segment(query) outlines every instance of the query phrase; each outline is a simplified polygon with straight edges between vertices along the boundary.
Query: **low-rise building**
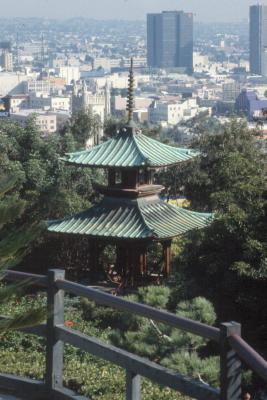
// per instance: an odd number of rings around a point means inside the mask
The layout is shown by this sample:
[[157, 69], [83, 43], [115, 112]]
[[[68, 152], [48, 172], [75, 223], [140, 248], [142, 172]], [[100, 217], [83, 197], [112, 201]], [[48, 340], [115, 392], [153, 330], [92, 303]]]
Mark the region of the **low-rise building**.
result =
[[29, 108], [32, 109], [43, 109], [55, 111], [56, 110], [62, 110], [70, 112], [71, 108], [71, 101], [69, 96], [59, 96], [37, 95], [39, 94], [32, 92], [34, 93], [30, 93], [29, 98]]
[[57, 132], [57, 118], [56, 114], [51, 113], [43, 111], [44, 110], [32, 110], [28, 109], [26, 110], [21, 110], [15, 113], [10, 113], [10, 119], [15, 122], [16, 122], [22, 126], [26, 126], [25, 125], [29, 119], [34, 117], [36, 122], [37, 127], [38, 127], [44, 136]]
[[170, 125], [175, 125], [182, 121], [184, 121], [194, 117], [199, 113], [199, 107], [197, 103], [196, 99], [186, 99], [188, 100], [178, 102], [154, 101], [148, 109], [148, 119], [150, 123], [155, 124], [162, 124], [162, 123]]
[[28, 81], [25, 81], [24, 84], [24, 93], [27, 94], [35, 92], [33, 93], [48, 94], [46, 95], [50, 94], [50, 92], [52, 88], [51, 82], [48, 80], [42, 80], [32, 79]]
[[1, 66], [4, 71], [7, 71], [12, 72], [13, 70], [13, 56], [11, 52], [6, 49], [5, 48], [2, 52], [1, 57]]
[[235, 104], [235, 108], [236, 112], [240, 115], [245, 115], [249, 120], [258, 119], [263, 120], [267, 120], [267, 99], [260, 99], [257, 95], [255, 91], [251, 91], [246, 89], [244, 89], [237, 98]]
[[[111, 114], [115, 116], [125, 115], [125, 112], [127, 104], [127, 98], [119, 95], [115, 96], [111, 96]], [[153, 99], [146, 97], [135, 97], [134, 102], [134, 108], [135, 110], [140, 109], [146, 109], [147, 112], [148, 107], [152, 104], [153, 100]]]
[[18, 111], [23, 108], [23, 109], [28, 107], [28, 96], [24, 94], [20, 94], [18, 95], [10, 95], [6, 96], [8, 103], [10, 112], [13, 112], [11, 113]]
[[79, 80], [80, 78], [80, 71], [78, 66], [61, 66], [61, 67], [55, 69], [57, 75], [62, 78], [64, 78], [67, 84], [70, 84]]
[[225, 102], [234, 102], [239, 95], [241, 91], [241, 86], [239, 82], [234, 81], [230, 81], [225, 83], [222, 85], [222, 101]]

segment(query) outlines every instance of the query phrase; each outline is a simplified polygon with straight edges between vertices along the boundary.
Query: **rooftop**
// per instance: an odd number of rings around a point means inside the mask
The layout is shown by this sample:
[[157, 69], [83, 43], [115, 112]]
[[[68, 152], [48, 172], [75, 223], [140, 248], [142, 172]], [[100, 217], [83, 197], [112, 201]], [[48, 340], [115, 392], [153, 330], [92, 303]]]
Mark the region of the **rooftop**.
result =
[[203, 228], [210, 224], [213, 214], [193, 212], [170, 204], [159, 199], [157, 195], [138, 199], [128, 199], [105, 197], [100, 203], [81, 213], [60, 220], [50, 221], [47, 222], [49, 232], [80, 235], [83, 235], [95, 238], [123, 239], [148, 240], [168, 239], [182, 234], [190, 230]]
[[104, 168], [110, 167], [129, 168], [139, 168], [146, 167], [155, 168], [178, 164], [178, 163], [190, 160], [198, 155], [198, 152], [190, 149], [176, 147], [164, 144], [158, 141], [146, 136], [130, 127], [127, 127], [122, 129], [118, 135], [113, 139], [87, 150], [67, 154], [64, 160], [69, 163], [84, 166]]

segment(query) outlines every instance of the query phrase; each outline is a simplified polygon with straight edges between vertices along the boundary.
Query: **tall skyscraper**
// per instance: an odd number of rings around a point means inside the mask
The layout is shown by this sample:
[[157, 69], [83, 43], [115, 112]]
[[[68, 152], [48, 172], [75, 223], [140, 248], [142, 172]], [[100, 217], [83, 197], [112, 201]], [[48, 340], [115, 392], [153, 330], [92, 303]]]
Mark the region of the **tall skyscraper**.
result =
[[185, 13], [182, 11], [164, 11], [161, 13], [147, 15], [147, 58], [148, 66], [159, 68], [171, 68], [178, 67], [185, 68], [186, 71], [190, 73], [193, 71], [193, 13]]
[[254, 5], [250, 7], [250, 69], [251, 73], [267, 76], [267, 6], [259, 5]]

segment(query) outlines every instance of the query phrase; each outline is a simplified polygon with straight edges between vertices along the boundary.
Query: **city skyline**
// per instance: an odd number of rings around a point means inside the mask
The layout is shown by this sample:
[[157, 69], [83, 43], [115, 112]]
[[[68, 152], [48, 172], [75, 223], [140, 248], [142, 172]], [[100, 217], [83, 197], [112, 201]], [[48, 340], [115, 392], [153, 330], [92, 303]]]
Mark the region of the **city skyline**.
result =
[[[97, 2], [90, 0], [77, 0], [74, 2], [70, 0], [38, 0], [38, 8], [36, 5], [36, 0], [24, 0], [22, 5], [16, 0], [11, 0], [7, 3], [0, 0], [0, 6], [2, 3], [1, 17], [27, 17], [64, 18], [77, 17], [82, 16], [97, 19], [118, 19], [145, 20], [147, 13], [160, 12], [164, 10], [181, 10], [194, 13], [195, 20], [206, 22], [235, 22], [249, 18], [249, 6], [258, 3], [252, 0], [226, 0], [223, 2], [218, 2], [214, 0], [182, 0], [146, 0], [144, 3], [139, 0], [115, 0], [112, 2], [109, 0], [101, 0]], [[260, 2], [260, 3], [267, 6], [267, 0]], [[210, 6], [213, 2], [213, 7]]]

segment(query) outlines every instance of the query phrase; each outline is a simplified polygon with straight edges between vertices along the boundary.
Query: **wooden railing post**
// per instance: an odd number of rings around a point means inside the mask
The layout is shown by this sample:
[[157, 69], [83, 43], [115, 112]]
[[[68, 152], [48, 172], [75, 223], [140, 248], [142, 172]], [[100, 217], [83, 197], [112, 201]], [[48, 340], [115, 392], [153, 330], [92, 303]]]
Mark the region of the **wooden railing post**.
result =
[[221, 389], [220, 400], [241, 400], [241, 362], [237, 354], [231, 347], [228, 341], [228, 337], [234, 334], [241, 335], [241, 324], [234, 322], [228, 323], [222, 323], [220, 326], [220, 385]]
[[48, 308], [47, 325], [47, 334], [46, 357], [46, 370], [45, 381], [48, 392], [52, 392], [54, 389], [62, 387], [63, 355], [64, 346], [63, 342], [57, 339], [55, 333], [55, 325], [64, 325], [64, 291], [56, 288], [55, 284], [56, 280], [65, 278], [65, 270], [54, 269], [48, 271], [47, 307]]
[[141, 400], [141, 382], [140, 375], [135, 374], [130, 371], [126, 371], [126, 400]]

